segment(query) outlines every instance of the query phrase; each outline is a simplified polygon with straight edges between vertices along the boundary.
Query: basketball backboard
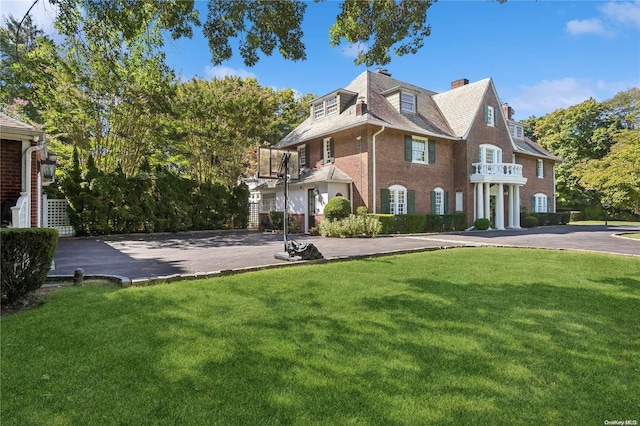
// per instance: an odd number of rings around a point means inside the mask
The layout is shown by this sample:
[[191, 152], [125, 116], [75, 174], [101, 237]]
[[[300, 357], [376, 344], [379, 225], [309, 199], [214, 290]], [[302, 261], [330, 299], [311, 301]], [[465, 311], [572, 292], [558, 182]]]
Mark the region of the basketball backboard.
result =
[[258, 178], [275, 179], [283, 177], [283, 158], [285, 154], [289, 154], [288, 164], [290, 179], [299, 179], [299, 171], [298, 154], [297, 150], [290, 151], [268, 147], [259, 147], [258, 152]]

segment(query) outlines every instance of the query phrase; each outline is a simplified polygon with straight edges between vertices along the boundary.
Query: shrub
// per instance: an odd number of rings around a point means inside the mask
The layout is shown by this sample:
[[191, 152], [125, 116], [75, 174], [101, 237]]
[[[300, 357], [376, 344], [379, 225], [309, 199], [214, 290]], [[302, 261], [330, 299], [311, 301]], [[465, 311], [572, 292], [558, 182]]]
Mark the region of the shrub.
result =
[[427, 215], [409, 214], [402, 215], [396, 215], [396, 231], [400, 233], [422, 233], [426, 231], [427, 219]]
[[534, 227], [538, 225], [538, 218], [532, 215], [528, 215], [523, 218], [522, 222], [522, 226], [526, 228], [529, 228]]
[[584, 216], [582, 212], [580, 211], [571, 211], [570, 214], [570, 221], [572, 222], [584, 220]]
[[380, 233], [383, 234], [389, 234], [397, 232], [396, 229], [396, 216], [391, 214], [376, 214], [371, 216], [378, 218], [378, 219], [381, 224], [381, 228]]
[[356, 214], [359, 215], [364, 215], [368, 214], [368, 210], [366, 206], [358, 206], [356, 210]]
[[269, 213], [269, 220], [271, 225], [271, 229], [274, 230], [282, 230], [283, 228], [284, 217], [283, 216], [284, 212], [272, 211], [270, 212]]
[[489, 229], [490, 225], [490, 220], [487, 218], [480, 218], [475, 220], [474, 225], [475, 229], [480, 230], [485, 230]]
[[323, 219], [317, 227], [319, 232], [326, 237], [339, 237], [343, 238], [348, 237], [369, 236], [374, 237], [379, 234], [382, 226], [378, 218], [372, 215], [349, 215], [348, 217], [340, 220], [333, 220]]
[[28, 293], [41, 287], [45, 280], [50, 269], [57, 245], [57, 230], [50, 228], [12, 228], [0, 230], [0, 253], [1, 297], [2, 303], [9, 302], [14, 302]]
[[545, 226], [566, 224], [569, 222], [571, 213], [569, 212], [560, 212], [556, 213], [530, 213], [521, 218], [522, 222], [526, 217], [531, 216], [536, 217], [538, 226]]
[[338, 220], [346, 218], [351, 214], [351, 205], [349, 201], [345, 198], [341, 196], [336, 196], [329, 200], [327, 204], [324, 209], [324, 215], [326, 219], [331, 220]]

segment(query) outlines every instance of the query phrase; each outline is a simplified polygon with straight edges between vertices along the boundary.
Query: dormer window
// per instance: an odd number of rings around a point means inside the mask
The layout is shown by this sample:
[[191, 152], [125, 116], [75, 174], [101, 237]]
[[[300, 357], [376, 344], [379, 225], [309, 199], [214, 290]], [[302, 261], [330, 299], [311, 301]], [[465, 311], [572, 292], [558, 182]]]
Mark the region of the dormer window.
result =
[[523, 130], [523, 126], [518, 124], [510, 123], [509, 124], [509, 129], [512, 136], [513, 137], [519, 139], [523, 139], [524, 137]]
[[317, 119], [321, 118], [325, 116], [334, 114], [338, 112], [338, 96], [336, 95], [313, 104], [313, 118]]
[[416, 111], [416, 97], [414, 94], [403, 92], [401, 92], [401, 110], [404, 112], [408, 112], [415, 113]]

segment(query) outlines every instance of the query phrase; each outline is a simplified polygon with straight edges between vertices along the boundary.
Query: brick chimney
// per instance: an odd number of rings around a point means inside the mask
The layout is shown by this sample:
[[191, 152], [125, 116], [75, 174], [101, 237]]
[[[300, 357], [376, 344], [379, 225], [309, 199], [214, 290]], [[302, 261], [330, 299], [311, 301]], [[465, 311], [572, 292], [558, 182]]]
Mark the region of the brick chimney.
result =
[[356, 116], [360, 116], [364, 114], [367, 108], [367, 105], [364, 100], [364, 96], [363, 98], [362, 96], [358, 98], [358, 102], [356, 105]]
[[451, 82], [451, 89], [454, 89], [469, 84], [469, 80], [465, 78], [461, 79], [459, 79]]
[[502, 109], [504, 114], [508, 120], [512, 120], [512, 118], [515, 112], [513, 108], [508, 105], [507, 103], [503, 103], [502, 105]]

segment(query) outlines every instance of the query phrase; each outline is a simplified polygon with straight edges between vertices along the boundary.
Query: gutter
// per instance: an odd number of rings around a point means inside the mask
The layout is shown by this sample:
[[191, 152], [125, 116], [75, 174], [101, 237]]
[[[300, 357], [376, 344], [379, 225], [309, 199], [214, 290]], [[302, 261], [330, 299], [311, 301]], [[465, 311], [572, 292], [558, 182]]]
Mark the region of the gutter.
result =
[[376, 201], [376, 172], [376, 137], [382, 133], [386, 128], [384, 124], [379, 131], [373, 134], [372, 141], [372, 152], [373, 170], [372, 174], [373, 184], [372, 194], [373, 214], [377, 214]]

